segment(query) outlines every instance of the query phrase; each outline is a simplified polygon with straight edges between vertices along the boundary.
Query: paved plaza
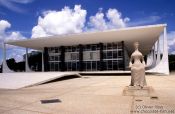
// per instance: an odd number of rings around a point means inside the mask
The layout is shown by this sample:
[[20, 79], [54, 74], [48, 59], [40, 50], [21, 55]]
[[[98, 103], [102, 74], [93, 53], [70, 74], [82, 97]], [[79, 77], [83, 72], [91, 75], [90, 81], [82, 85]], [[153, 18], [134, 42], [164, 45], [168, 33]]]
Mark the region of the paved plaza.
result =
[[[103, 76], [82, 76], [81, 78], [59, 79], [52, 82], [30, 87], [15, 90], [11, 90], [1, 89], [0, 92], [0, 114], [140, 114], [138, 113], [145, 114], [175, 114], [175, 73], [171, 73], [171, 76], [146, 75], [148, 86], [152, 87], [154, 91], [154, 94], [147, 96], [125, 96], [123, 93], [124, 88], [130, 83], [130, 75], [125, 75]], [[45, 100], [52, 101], [56, 100], [59, 102], [54, 102], [42, 103], [41, 100]]]

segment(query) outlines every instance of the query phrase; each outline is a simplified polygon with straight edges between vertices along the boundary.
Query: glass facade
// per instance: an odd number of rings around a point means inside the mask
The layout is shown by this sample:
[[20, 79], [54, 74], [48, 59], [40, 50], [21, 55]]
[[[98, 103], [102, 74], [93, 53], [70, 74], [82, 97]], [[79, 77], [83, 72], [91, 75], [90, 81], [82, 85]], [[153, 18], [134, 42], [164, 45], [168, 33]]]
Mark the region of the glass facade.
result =
[[98, 70], [98, 66], [100, 59], [100, 49], [98, 44], [93, 44], [91, 45], [85, 45], [83, 49], [83, 61], [84, 71], [97, 71]]
[[60, 71], [60, 61], [61, 63], [60, 58], [61, 52], [60, 54], [60, 49], [56, 47], [50, 47], [52, 48], [48, 48], [48, 53], [49, 59], [48, 57], [49, 69], [51, 71]]
[[124, 61], [123, 56], [124, 56], [122, 44], [120, 43], [105, 43], [107, 44], [103, 44], [103, 58], [104, 64], [103, 62], [104, 66], [104, 70], [124, 70], [124, 66], [123, 61]]
[[78, 46], [69, 46], [65, 47], [65, 70], [68, 71], [78, 71], [79, 69], [79, 50]]
[[[49, 47], [48, 50], [48, 55], [49, 71], [62, 71], [61, 64], [65, 63], [64, 64], [64, 71], [79, 71], [80, 69], [84, 69], [81, 71], [97, 71], [101, 69], [101, 65], [103, 66], [102, 68], [104, 69], [101, 70], [124, 70], [124, 54], [122, 42], [115, 42], [111, 43], [104, 43], [100, 45], [101, 44], [92, 44], [84, 45], [78, 46], [80, 45], [72, 46], [64, 46], [64, 52], [62, 47]], [[62, 54], [64, 53], [63, 59], [61, 59], [61, 54]], [[82, 67], [84, 68], [79, 68]]]

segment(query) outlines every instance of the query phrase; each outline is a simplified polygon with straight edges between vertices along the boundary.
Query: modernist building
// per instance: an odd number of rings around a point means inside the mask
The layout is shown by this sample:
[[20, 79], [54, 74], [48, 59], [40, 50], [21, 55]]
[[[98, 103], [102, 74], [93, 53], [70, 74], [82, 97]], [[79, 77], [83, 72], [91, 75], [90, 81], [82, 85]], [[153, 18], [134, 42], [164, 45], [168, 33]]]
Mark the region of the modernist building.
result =
[[[145, 58], [147, 66], [146, 68], [147, 72], [154, 73], [160, 73], [169, 74], [168, 59], [168, 53], [166, 31], [166, 24], [160, 24], [158, 25], [154, 25], [134, 27], [125, 28], [119, 29], [96, 32], [91, 32], [74, 34], [66, 35], [52, 36], [39, 38], [22, 40], [10, 41], [4, 42], [4, 53], [3, 72], [11, 72], [6, 63], [5, 58], [6, 60], [6, 55], [5, 51], [6, 51], [5, 45], [8, 44], [22, 47], [29, 48], [42, 51], [43, 55], [42, 60], [43, 60], [42, 71], [67, 71], [90, 72], [116, 72], [114, 73], [121, 72], [125, 73], [129, 71], [128, 66], [130, 55], [134, 50], [133, 43], [137, 41], [140, 43], [140, 50], [143, 54]], [[30, 71], [28, 64], [27, 55], [26, 58], [26, 71]], [[160, 52], [160, 48], [163, 48], [163, 53]], [[163, 36], [162, 40], [160, 40], [160, 36]], [[162, 43], [159, 42], [162, 41]]]

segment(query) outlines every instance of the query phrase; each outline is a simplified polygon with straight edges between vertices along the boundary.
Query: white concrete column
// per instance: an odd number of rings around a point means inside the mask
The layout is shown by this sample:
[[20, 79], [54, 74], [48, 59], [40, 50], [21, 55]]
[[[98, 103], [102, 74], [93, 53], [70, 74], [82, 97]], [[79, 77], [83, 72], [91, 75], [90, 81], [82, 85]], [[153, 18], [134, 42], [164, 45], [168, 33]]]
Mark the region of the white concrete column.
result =
[[150, 67], [152, 63], [153, 59], [153, 51], [151, 50], [149, 54], [147, 56], [147, 62], [146, 63], [147, 67]]
[[157, 54], [156, 65], [159, 64], [160, 60], [160, 37], [157, 42]]
[[163, 44], [164, 48], [163, 46], [163, 52], [162, 63], [161, 65], [160, 63], [160, 68], [162, 64], [162, 69], [161, 68], [162, 72], [163, 72], [168, 75], [169, 75], [169, 67], [168, 54], [168, 44], [167, 33], [166, 26], [164, 29], [164, 37], [163, 41], [164, 43]]
[[147, 71], [148, 72], [160, 73], [164, 74], [169, 75], [169, 69], [168, 54], [168, 49], [167, 36], [166, 27], [164, 27], [164, 30], [163, 37], [164, 35], [163, 40], [163, 56], [159, 64], [157, 64], [154, 68]]
[[44, 72], [44, 51], [42, 51], [42, 72]]
[[31, 69], [29, 68], [28, 59], [28, 48], [26, 48], [26, 52], [25, 61], [25, 71], [27, 72], [31, 72]]
[[6, 61], [6, 45], [4, 41], [3, 46], [3, 65], [2, 72], [5, 73], [10, 73], [15, 72], [10, 69], [9, 68]]
[[155, 48], [156, 42], [153, 48], [153, 62], [151, 68], [152, 66], [152, 68], [156, 66], [156, 48], [155, 50], [156, 46]]

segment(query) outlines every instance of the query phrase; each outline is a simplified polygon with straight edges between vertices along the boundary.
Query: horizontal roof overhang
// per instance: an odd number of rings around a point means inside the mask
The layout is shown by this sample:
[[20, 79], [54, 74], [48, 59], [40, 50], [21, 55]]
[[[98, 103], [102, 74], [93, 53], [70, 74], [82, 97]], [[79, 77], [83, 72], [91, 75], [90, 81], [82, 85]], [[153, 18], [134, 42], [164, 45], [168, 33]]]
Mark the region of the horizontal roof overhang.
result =
[[126, 28], [109, 30], [97, 32], [87, 32], [75, 34], [61, 35], [44, 37], [27, 39], [23, 40], [15, 40], [7, 41], [6, 44], [8, 44], [23, 47], [39, 50], [43, 50], [44, 47], [48, 47], [65, 46], [83, 44], [89, 44], [102, 43], [115, 42], [119, 42], [124, 41], [126, 47], [130, 54], [134, 50], [133, 45], [133, 43], [137, 41], [140, 43], [140, 50], [144, 55], [148, 53], [151, 49], [155, 42], [156, 42], [166, 26], [166, 24], [159, 24], [157, 25], [151, 25], [135, 27], [130, 27]]

